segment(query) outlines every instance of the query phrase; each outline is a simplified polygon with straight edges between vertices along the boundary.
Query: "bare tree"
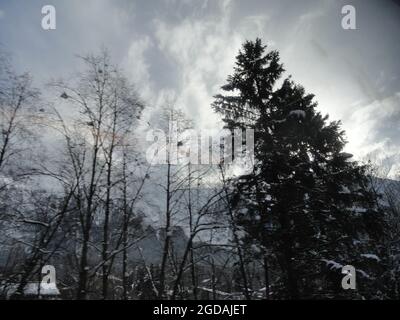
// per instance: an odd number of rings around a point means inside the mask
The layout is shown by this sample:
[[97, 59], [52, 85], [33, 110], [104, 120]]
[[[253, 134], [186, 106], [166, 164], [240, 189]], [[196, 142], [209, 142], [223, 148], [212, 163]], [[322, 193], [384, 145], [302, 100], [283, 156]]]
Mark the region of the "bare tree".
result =
[[102, 262], [102, 295], [106, 300], [108, 292], [108, 278], [110, 266], [109, 238], [110, 218], [112, 207], [112, 197], [115, 187], [119, 182], [114, 175], [115, 163], [121, 154], [121, 149], [128, 139], [135, 122], [140, 116], [143, 106], [133, 88], [117, 68], [111, 65], [108, 53], [104, 51], [101, 55], [97, 56], [90, 55], [82, 58], [87, 69], [79, 77], [79, 81], [73, 86], [60, 82], [53, 83], [62, 98], [68, 103], [77, 107], [80, 117], [75, 122], [75, 133], [79, 138], [71, 143], [71, 137], [66, 134], [68, 149], [76, 148], [77, 140], [83, 148], [79, 157], [76, 156], [76, 152], [69, 152], [74, 174], [80, 182], [76, 198], [79, 210], [79, 221], [81, 229], [81, 247], [79, 269], [79, 277], [77, 299], [83, 299], [87, 298], [88, 273], [89, 269], [88, 260], [91, 232], [94, 219], [100, 217], [100, 211], [103, 211], [103, 238], [101, 252]]
[[[38, 109], [39, 97], [39, 91], [32, 86], [32, 79], [30, 75], [26, 73], [20, 75], [13, 71], [8, 61], [5, 56], [0, 54], [0, 173], [4, 175], [8, 165], [13, 164], [13, 168], [16, 169], [14, 160], [22, 158], [21, 152], [26, 151], [32, 141], [32, 126], [31, 119], [34, 112]], [[25, 175], [21, 173], [19, 179]], [[0, 184], [0, 189], [5, 187]]]
[[[188, 227], [189, 237], [185, 247], [183, 255], [180, 262], [173, 288], [172, 299], [174, 299], [178, 293], [179, 286], [184, 272], [188, 269], [186, 265], [189, 255], [189, 269], [191, 272], [192, 287], [194, 297], [197, 298], [197, 288], [195, 270], [195, 265], [196, 263], [194, 255], [194, 248], [193, 243], [196, 237], [205, 232], [209, 232], [216, 229], [225, 227], [223, 223], [216, 220], [214, 212], [215, 206], [219, 201], [223, 190], [216, 188], [209, 189], [208, 194], [203, 196], [204, 197], [202, 205], [196, 208], [196, 212], [193, 212], [192, 201], [190, 193], [191, 193], [191, 184], [193, 183], [192, 176], [191, 166], [189, 163], [188, 168], [188, 221], [189, 225]], [[198, 181], [209, 173], [209, 169], [202, 173], [204, 174], [197, 177]]]
[[[183, 112], [171, 105], [169, 105], [162, 110], [163, 127], [164, 132], [168, 132], [166, 136], [166, 143], [165, 150], [166, 157], [165, 161], [166, 171], [165, 177], [166, 181], [162, 187], [165, 192], [165, 203], [164, 228], [163, 232], [164, 234], [162, 255], [160, 268], [158, 298], [160, 299], [164, 298], [165, 288], [166, 269], [169, 256], [170, 256], [172, 219], [174, 212], [178, 205], [183, 193], [182, 190], [182, 185], [186, 179], [181, 174], [182, 166], [177, 165], [178, 161], [177, 147], [180, 145], [179, 136], [182, 132], [190, 127], [190, 121], [187, 120]], [[176, 126], [175, 128], [177, 136], [172, 136], [176, 133], [171, 131], [171, 126]]]

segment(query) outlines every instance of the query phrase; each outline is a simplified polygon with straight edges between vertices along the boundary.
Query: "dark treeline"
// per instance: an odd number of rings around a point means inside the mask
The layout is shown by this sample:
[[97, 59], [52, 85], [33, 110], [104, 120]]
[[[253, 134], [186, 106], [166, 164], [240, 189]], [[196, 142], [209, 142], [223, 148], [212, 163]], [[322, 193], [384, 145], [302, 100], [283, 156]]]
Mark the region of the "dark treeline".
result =
[[[259, 38], [245, 43], [237, 55], [235, 68], [211, 106], [223, 118], [224, 128], [233, 134], [237, 128], [254, 129], [254, 153], [251, 169], [241, 174], [231, 174], [236, 163], [215, 165], [173, 162], [172, 137], [167, 137], [165, 164], [152, 163], [146, 156], [145, 129], [162, 128], [166, 133], [172, 121], [177, 125], [178, 149], [186, 144], [185, 131], [194, 127], [193, 120], [170, 101], [158, 109], [148, 105], [118, 67], [114, 66], [108, 52], [82, 57], [82, 71], [68, 80], [51, 81], [43, 90], [36, 89], [29, 74], [19, 74], [13, 70], [10, 57], [2, 53], [0, 58], [0, 298], [19, 299], [52, 296], [33, 284], [41, 282], [43, 265], [53, 265], [56, 271], [57, 299], [395, 299], [399, 299], [400, 184], [396, 181], [382, 178], [381, 168], [353, 161], [351, 155], [343, 151], [346, 143], [340, 122], [331, 121], [319, 112], [314, 97], [288, 77], [276, 51], [268, 51]], [[346, 265], [355, 266], [356, 290], [342, 288], [342, 267]], [[145, 114], [155, 114], [156, 123], [149, 123]]]

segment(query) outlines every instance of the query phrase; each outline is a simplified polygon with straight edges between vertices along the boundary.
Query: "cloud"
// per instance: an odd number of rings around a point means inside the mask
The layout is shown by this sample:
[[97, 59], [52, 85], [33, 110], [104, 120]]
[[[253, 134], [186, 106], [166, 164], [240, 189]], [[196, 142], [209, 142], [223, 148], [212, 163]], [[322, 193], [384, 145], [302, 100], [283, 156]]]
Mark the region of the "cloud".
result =
[[360, 158], [366, 157], [370, 154], [379, 154], [380, 159], [399, 155], [400, 145], [399, 137], [400, 135], [400, 111], [398, 107], [400, 104], [400, 92], [397, 93], [381, 100], [376, 100], [369, 104], [360, 107], [351, 114], [349, 121], [352, 125], [347, 128], [347, 135], [349, 142], [348, 149], [355, 150]]
[[266, 16], [256, 16], [248, 17], [236, 24], [235, 28], [232, 28], [231, 13], [231, 1], [225, 1], [220, 4], [218, 13], [201, 19], [186, 18], [178, 23], [164, 21], [160, 19], [155, 19], [155, 37], [160, 50], [169, 58], [177, 72], [178, 84], [176, 91], [176, 103], [182, 108], [193, 118], [197, 120], [197, 124], [201, 127], [211, 127], [215, 125], [219, 118], [212, 110], [210, 106], [214, 95], [220, 92], [220, 86], [224, 84], [227, 76], [232, 73], [236, 55], [246, 37], [253, 38], [259, 35], [267, 18]]
[[[79, 67], [74, 55], [97, 51], [103, 45], [109, 48], [114, 59], [135, 83], [140, 94], [149, 105], [156, 106], [162, 105], [166, 100], [173, 101], [197, 121], [200, 127], [212, 127], [220, 120], [210, 107], [214, 95], [221, 92], [219, 87], [225, 83], [227, 75], [232, 74], [236, 55], [244, 40], [260, 37], [268, 44], [279, 51], [288, 74], [292, 74], [294, 80], [305, 87], [307, 92], [314, 93], [321, 112], [330, 114], [334, 120], [342, 119], [344, 128], [348, 133], [350, 153], [363, 154], [375, 148], [400, 145], [395, 121], [399, 120], [395, 108], [398, 98], [395, 93], [400, 91], [398, 83], [400, 45], [395, 31], [400, 27], [398, 6], [392, 3], [387, 6], [379, 6], [371, 2], [363, 2], [362, 9], [357, 11], [358, 32], [344, 31], [341, 27], [341, 2], [326, 0], [321, 1], [257, 0], [242, 1], [224, 0], [213, 1], [167, 0], [132, 1], [88, 0], [84, 4], [76, 0], [66, 1], [53, 0], [57, 10], [57, 30], [53, 32], [43, 32], [36, 14], [40, 11], [40, 3], [31, 0], [22, 10], [13, 2], [2, 3], [0, 14], [0, 39], [7, 49], [15, 54], [14, 61], [18, 64], [19, 70], [30, 70], [35, 77], [45, 82], [52, 77], [67, 76]], [[361, 1], [354, 0], [356, 6], [361, 7]], [[4, 12], [14, 20], [4, 19]]]
[[151, 40], [148, 36], [144, 36], [132, 42], [129, 47], [125, 64], [124, 66], [126, 69], [125, 71], [133, 82], [136, 84], [137, 88], [141, 93], [142, 97], [150, 99], [151, 95], [152, 95], [151, 82], [149, 71], [149, 63], [146, 58], [146, 53], [149, 48], [153, 45]]

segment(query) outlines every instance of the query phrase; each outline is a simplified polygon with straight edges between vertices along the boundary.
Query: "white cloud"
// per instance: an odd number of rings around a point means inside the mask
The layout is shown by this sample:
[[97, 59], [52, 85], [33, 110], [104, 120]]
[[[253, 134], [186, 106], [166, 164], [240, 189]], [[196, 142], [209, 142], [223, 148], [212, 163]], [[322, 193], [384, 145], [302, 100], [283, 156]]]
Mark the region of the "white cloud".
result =
[[152, 42], [148, 36], [143, 36], [137, 40], [132, 42], [129, 47], [127, 56], [127, 60], [125, 64], [126, 71], [130, 78], [136, 85], [138, 90], [140, 90], [141, 96], [146, 99], [150, 99], [152, 94], [150, 74], [149, 73], [149, 63], [146, 59], [146, 51], [152, 46]]
[[212, 100], [212, 96], [218, 92], [219, 88], [227, 74], [231, 72], [234, 58], [241, 41], [237, 35], [233, 34], [228, 34], [226, 26], [226, 21], [217, 22], [211, 21], [191, 21], [187, 20], [175, 27], [170, 28], [162, 23], [158, 23], [157, 30], [157, 36], [160, 42], [160, 48], [166, 52], [175, 62], [179, 71], [180, 88], [178, 90], [178, 98], [177, 103], [196, 119], [197, 119], [203, 124], [211, 124], [211, 119], [216, 119], [210, 108]]
[[[398, 155], [400, 146], [398, 142], [393, 140], [396, 139], [396, 131], [398, 127], [397, 120], [399, 117], [398, 105], [400, 104], [400, 92], [382, 100], [377, 100], [367, 105], [360, 107], [352, 113], [348, 121], [349, 126], [346, 126], [346, 133], [349, 142], [346, 150], [354, 152], [359, 159], [365, 158], [370, 154], [378, 154], [381, 159]], [[395, 136], [390, 137], [391, 134]]]
[[224, 84], [228, 75], [232, 73], [236, 55], [245, 38], [254, 37], [259, 35], [266, 20], [266, 16], [255, 16], [251, 18], [245, 19], [236, 25], [236, 29], [231, 28], [231, 12], [230, 1], [223, 1], [220, 6], [220, 11], [218, 15], [199, 20], [191, 19], [185, 19], [178, 24], [168, 23], [159, 19], [154, 21], [156, 30], [155, 35], [160, 50], [174, 63], [174, 68], [178, 71], [179, 86], [176, 90], [177, 98], [176, 103], [198, 122], [201, 127], [211, 127], [215, 125], [219, 118], [212, 110], [210, 106], [214, 95], [220, 92], [220, 86]]

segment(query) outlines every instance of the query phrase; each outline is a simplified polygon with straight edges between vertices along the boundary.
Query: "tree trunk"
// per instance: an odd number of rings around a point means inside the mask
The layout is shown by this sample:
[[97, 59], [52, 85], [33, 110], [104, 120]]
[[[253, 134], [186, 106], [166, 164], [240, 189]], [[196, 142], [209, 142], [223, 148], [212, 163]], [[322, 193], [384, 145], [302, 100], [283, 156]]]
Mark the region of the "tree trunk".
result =
[[264, 277], [265, 285], [266, 291], [265, 289], [266, 300], [269, 300], [270, 298], [269, 281], [269, 277], [268, 260], [267, 255], [265, 254], [263, 259], [264, 273]]
[[171, 180], [170, 182], [171, 169], [171, 165], [172, 164], [168, 163], [167, 180], [167, 185], [166, 214], [165, 237], [164, 241], [164, 245], [162, 259], [160, 271], [160, 286], [158, 294], [158, 299], [163, 299], [164, 292], [165, 288], [165, 277], [166, 265], [168, 257], [170, 242], [170, 233], [169, 235], [170, 229], [170, 188]]

